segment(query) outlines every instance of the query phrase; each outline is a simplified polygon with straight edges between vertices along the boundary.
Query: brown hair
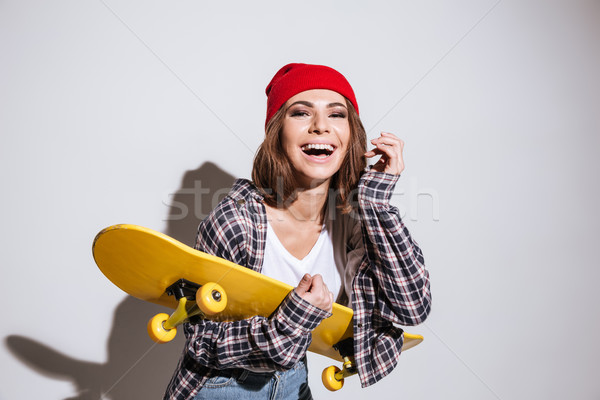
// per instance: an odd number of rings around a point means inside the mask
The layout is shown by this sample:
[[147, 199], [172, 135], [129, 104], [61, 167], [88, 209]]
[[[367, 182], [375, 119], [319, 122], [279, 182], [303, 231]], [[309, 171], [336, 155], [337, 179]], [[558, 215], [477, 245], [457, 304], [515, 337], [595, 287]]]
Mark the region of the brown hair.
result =
[[[265, 139], [259, 148], [254, 159], [252, 174], [252, 179], [257, 187], [264, 195], [266, 204], [275, 207], [279, 205], [285, 206], [295, 199], [297, 186], [292, 165], [281, 144], [280, 135], [282, 131], [286, 110], [285, 103], [273, 116], [269, 121], [265, 129]], [[343, 161], [338, 172], [331, 178], [330, 191], [335, 190], [337, 206], [345, 213], [352, 211], [352, 205], [355, 201], [354, 197], [356, 193], [355, 189], [366, 166], [366, 160], [364, 156], [366, 149], [366, 132], [355, 109], [350, 101], [346, 99], [350, 129], [350, 136], [349, 145]]]

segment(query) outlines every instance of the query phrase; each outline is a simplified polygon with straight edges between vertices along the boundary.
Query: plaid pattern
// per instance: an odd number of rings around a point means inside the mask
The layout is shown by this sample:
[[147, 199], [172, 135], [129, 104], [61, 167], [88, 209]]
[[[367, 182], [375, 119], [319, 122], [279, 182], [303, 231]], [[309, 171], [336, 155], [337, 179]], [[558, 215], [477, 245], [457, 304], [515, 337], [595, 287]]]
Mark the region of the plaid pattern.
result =
[[419, 324], [425, 320], [430, 310], [431, 300], [429, 274], [425, 267], [422, 252], [402, 222], [398, 209], [389, 205], [389, 200], [399, 177], [395, 175], [371, 172], [364, 175], [359, 185], [358, 208], [362, 223], [363, 243], [365, 247], [365, 255], [358, 269], [353, 285], [352, 303], [354, 311], [354, 346], [355, 356], [362, 387], [368, 386], [375, 383], [391, 372], [395, 366], [403, 343], [402, 329], [394, 327], [393, 323], [407, 326]]
[[[348, 252], [359, 253], [358, 264], [352, 286], [352, 306], [354, 310], [354, 349], [360, 380], [363, 387], [373, 384], [388, 374], [396, 365], [403, 342], [402, 330], [393, 324], [414, 325], [424, 321], [430, 309], [429, 277], [420, 248], [411, 238], [396, 208], [389, 205], [389, 200], [399, 176], [376, 172], [366, 172], [360, 180], [358, 195], [362, 234], [357, 245], [348, 248]], [[193, 399], [206, 380], [215, 373], [215, 369], [242, 368], [253, 370], [282, 370], [290, 368], [303, 357], [311, 341], [311, 331], [329, 314], [303, 300], [292, 291], [271, 318], [255, 317], [241, 321], [221, 323], [196, 319], [184, 325], [184, 331], [187, 339], [185, 349], [164, 398], [182, 400]], [[250, 181], [238, 179], [228, 195], [199, 226], [196, 248], [260, 272], [262, 266], [266, 236], [266, 214], [261, 197]]]

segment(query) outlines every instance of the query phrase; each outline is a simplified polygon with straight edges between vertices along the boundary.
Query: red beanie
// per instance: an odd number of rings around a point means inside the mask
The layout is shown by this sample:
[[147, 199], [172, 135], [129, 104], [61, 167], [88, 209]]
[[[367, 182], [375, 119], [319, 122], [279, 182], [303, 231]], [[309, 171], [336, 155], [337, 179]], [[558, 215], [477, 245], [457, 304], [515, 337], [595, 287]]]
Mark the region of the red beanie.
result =
[[279, 70], [272, 79], [266, 89], [267, 101], [267, 108], [266, 125], [271, 118], [288, 99], [301, 92], [313, 89], [328, 89], [336, 92], [347, 98], [353, 105], [358, 114], [358, 107], [354, 93], [352, 88], [344, 76], [337, 71], [327, 66], [296, 63], [292, 63], [286, 65]]

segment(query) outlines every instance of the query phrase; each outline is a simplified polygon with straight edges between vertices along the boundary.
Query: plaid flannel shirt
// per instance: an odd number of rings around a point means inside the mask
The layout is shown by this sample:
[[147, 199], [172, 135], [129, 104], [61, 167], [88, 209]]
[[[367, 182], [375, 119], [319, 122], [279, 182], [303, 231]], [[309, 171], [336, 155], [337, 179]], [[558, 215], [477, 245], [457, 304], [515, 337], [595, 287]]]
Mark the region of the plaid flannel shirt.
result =
[[[403, 342], [403, 330], [393, 324], [415, 325], [424, 321], [429, 312], [431, 300], [429, 278], [421, 251], [402, 222], [398, 210], [388, 203], [399, 176], [371, 171], [364, 174], [359, 182], [358, 211], [362, 233], [362, 246], [348, 250], [361, 252], [352, 281], [352, 307], [354, 311], [354, 354], [362, 387], [372, 385], [391, 372], [398, 360]], [[270, 318], [256, 316], [246, 320], [230, 322], [219, 322], [197, 319], [183, 325], [187, 340], [184, 351], [164, 398], [182, 400], [192, 399], [208, 378], [221, 369], [240, 368], [255, 370], [282, 370], [290, 368], [304, 356], [311, 341], [311, 331], [330, 314], [308, 303], [292, 291]], [[241, 179], [236, 182], [228, 195], [199, 226], [196, 248], [260, 272], [262, 267], [266, 237], [266, 213], [261, 196], [251, 182]]]

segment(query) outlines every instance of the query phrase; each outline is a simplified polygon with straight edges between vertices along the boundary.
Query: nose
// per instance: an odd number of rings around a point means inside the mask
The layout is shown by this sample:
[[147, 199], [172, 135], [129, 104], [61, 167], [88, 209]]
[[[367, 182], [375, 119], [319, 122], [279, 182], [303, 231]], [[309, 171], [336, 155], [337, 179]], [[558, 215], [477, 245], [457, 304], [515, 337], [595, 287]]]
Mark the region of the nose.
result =
[[311, 133], [318, 134], [330, 133], [329, 132], [329, 128], [327, 114], [323, 113], [316, 112], [313, 118], [313, 120], [311, 126]]

